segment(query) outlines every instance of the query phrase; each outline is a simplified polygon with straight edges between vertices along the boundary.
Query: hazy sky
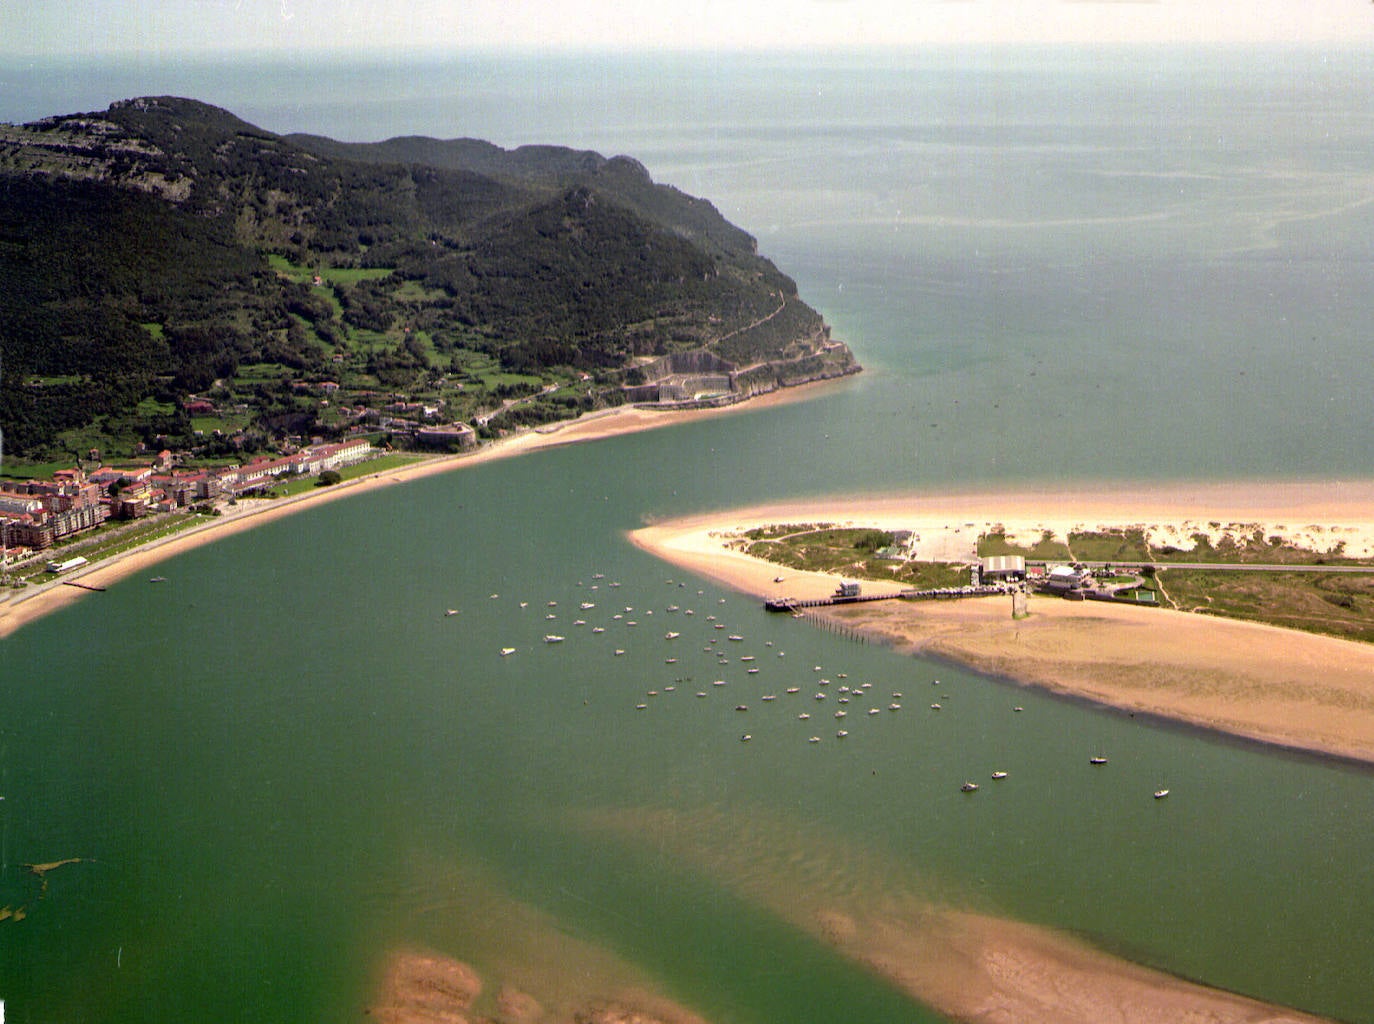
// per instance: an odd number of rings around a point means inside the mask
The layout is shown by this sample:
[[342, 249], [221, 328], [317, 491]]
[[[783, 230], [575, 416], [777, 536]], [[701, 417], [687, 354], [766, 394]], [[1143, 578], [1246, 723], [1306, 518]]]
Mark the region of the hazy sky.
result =
[[191, 51], [280, 51], [441, 49], [504, 47], [579, 49], [747, 49], [950, 43], [1141, 41], [1374, 43], [1374, 5], [1365, 0], [634, 0], [134, 0], [15, 0], [0, 3], [0, 50], [31, 55], [132, 53], [163, 57]]

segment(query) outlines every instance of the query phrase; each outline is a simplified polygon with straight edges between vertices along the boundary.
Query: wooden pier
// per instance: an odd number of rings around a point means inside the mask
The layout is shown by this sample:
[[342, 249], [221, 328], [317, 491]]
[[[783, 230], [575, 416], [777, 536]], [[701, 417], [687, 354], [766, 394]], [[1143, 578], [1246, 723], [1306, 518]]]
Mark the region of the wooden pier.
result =
[[951, 600], [974, 597], [992, 596], [1009, 593], [1004, 586], [973, 586], [957, 588], [938, 588], [922, 590], [910, 589], [893, 593], [861, 595], [832, 595], [827, 597], [811, 599], [801, 599], [786, 597], [767, 600], [765, 606], [766, 611], [794, 613], [809, 608], [838, 606], [885, 600]]

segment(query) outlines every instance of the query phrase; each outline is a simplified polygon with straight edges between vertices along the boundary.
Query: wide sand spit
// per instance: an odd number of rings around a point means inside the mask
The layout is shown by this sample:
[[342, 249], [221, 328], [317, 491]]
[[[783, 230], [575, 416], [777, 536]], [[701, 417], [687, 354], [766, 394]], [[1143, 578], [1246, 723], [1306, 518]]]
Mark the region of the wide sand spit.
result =
[[[1010, 598], [1002, 596], [946, 602], [883, 601], [815, 610], [906, 651], [931, 653], [988, 673], [1062, 694], [1271, 744], [1374, 764], [1374, 645], [1187, 612], [1031, 596], [1028, 618], [1013, 619]], [[1135, 485], [1103, 491], [1055, 488], [1043, 491], [894, 496], [777, 504], [656, 523], [631, 534], [634, 543], [667, 561], [759, 598], [812, 598], [834, 593], [836, 576], [787, 570], [732, 549], [729, 543], [747, 529], [770, 524], [832, 524], [910, 530], [919, 535], [918, 558], [971, 558], [978, 535], [1000, 527], [1011, 537], [1035, 540], [1047, 530], [1062, 538], [1073, 531], [1141, 527], [1160, 545], [1185, 541], [1194, 533], [1251, 532], [1257, 528], [1317, 550], [1341, 549], [1352, 557], [1374, 555], [1374, 482]], [[895, 584], [863, 583], [867, 593], [898, 589]]]

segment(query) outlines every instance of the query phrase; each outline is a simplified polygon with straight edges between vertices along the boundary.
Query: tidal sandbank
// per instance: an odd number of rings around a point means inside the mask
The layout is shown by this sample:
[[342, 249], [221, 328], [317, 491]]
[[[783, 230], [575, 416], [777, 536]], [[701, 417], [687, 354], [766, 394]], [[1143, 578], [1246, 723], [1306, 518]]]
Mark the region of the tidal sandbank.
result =
[[[1065, 931], [950, 904], [951, 886], [894, 860], [889, 853], [817, 829], [813, 822], [788, 822], [761, 808], [752, 808], [745, 821], [714, 809], [640, 809], [593, 810], [579, 819], [591, 834], [666, 851], [791, 923], [950, 1020], [982, 1024], [1070, 1024], [1190, 1022], [1213, 1024], [1313, 1024], [1325, 1018], [1213, 987], [1108, 953]], [[875, 883], [855, 888], [855, 878], [873, 879]]]
[[[942, 602], [876, 602], [815, 610], [904, 650], [928, 652], [985, 672], [1075, 697], [1286, 747], [1374, 763], [1374, 645], [1184, 612], [1030, 597], [1028, 618], [1013, 619], [1009, 597]], [[945, 557], [971, 557], [978, 535], [996, 526], [1011, 536], [1034, 538], [1042, 533], [1143, 526], [1165, 539], [1240, 523], [1307, 545], [1340, 543], [1348, 555], [1374, 554], [1374, 482], [1356, 483], [1271, 483], [1121, 488], [1109, 494], [1063, 492], [888, 497], [779, 504], [654, 524], [631, 534], [634, 543], [670, 562], [757, 597], [820, 597], [835, 591], [835, 576], [786, 570], [728, 547], [744, 529], [775, 523], [830, 523], [913, 530]], [[879, 592], [885, 585], [864, 583], [866, 592]]]

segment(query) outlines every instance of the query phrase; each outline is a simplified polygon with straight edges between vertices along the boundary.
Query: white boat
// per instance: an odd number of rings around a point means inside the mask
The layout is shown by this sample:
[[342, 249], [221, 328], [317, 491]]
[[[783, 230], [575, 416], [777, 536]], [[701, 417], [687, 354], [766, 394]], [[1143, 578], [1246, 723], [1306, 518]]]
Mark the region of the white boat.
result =
[[578, 619], [573, 622], [573, 626], [582, 626], [586, 624], [585, 620]]
[[512, 647], [503, 647], [500, 651], [501, 656], [505, 657], [515, 652], [516, 649]]
[[543, 638], [545, 643], [559, 643], [565, 640], [565, 636], [550, 634], [546, 634]]
[[836, 734], [837, 738], [844, 738], [848, 736], [847, 730], [840, 729], [842, 730], [838, 730]]
[[594, 608], [595, 604], [592, 602], [582, 602], [579, 607], [583, 610], [588, 610]]
[[760, 670], [757, 668], [752, 667], [747, 670], [747, 674], [758, 674]]
[[1104, 756], [1095, 756], [1090, 758], [1090, 764], [1095, 765], [1104, 765], [1108, 763], [1108, 758]]
[[1156, 800], [1168, 797], [1170, 790], [1166, 789], [1162, 789], [1155, 791], [1153, 795]]
[[679, 632], [670, 631], [665, 634], [665, 639], [670, 640], [676, 639], [680, 636]]
[[1005, 771], [999, 771], [991, 772], [991, 779], [998, 780], [1005, 779], [1009, 774]]
[[445, 616], [448, 617], [456, 616], [460, 612], [456, 609], [446, 609]]
[[979, 789], [978, 784], [971, 781], [967, 781], [961, 785], [961, 791], [968, 793], [976, 791]]
[[736, 642], [740, 642], [744, 639], [742, 635], [735, 635], [733, 634], [728, 636], [728, 640]]
[[621, 656], [625, 654], [624, 648], [623, 650], [618, 648], [614, 650], [614, 656]]
[[604, 633], [605, 631], [604, 627], [596, 626], [598, 627], [593, 627], [592, 632], [595, 633]]
[[816, 744], [821, 742], [820, 737], [818, 736], [811, 736], [808, 741], [810, 743]]

